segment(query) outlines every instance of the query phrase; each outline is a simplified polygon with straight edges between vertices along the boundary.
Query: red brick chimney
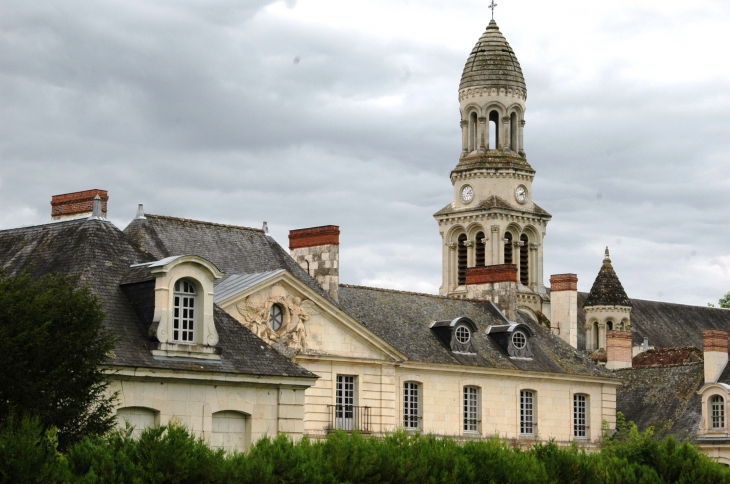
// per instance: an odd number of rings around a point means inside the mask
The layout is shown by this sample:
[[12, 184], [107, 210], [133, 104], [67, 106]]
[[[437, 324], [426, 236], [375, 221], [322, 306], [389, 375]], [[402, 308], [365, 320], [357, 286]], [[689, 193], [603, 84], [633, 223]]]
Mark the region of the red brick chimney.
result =
[[703, 330], [704, 364], [705, 382], [708, 383], [716, 382], [728, 362], [728, 332], [720, 330]]
[[551, 327], [560, 329], [558, 336], [573, 347], [577, 349], [578, 326], [578, 318], [577, 289], [578, 278], [576, 274], [557, 274], [550, 277], [551, 290], [550, 297], [551, 302], [550, 307], [550, 315]]
[[52, 206], [52, 220], [60, 220], [78, 218], [92, 215], [93, 211], [94, 199], [98, 194], [102, 203], [102, 215], [106, 219], [107, 211], [108, 194], [106, 190], [93, 189], [84, 191], [52, 196], [51, 204]]
[[607, 358], [606, 369], [632, 368], [632, 333], [629, 331], [607, 331], [606, 335], [607, 353]]
[[338, 301], [339, 279], [339, 239], [340, 231], [338, 226], [329, 225], [289, 231], [289, 242], [290, 254], [299, 265], [313, 277], [334, 300]]

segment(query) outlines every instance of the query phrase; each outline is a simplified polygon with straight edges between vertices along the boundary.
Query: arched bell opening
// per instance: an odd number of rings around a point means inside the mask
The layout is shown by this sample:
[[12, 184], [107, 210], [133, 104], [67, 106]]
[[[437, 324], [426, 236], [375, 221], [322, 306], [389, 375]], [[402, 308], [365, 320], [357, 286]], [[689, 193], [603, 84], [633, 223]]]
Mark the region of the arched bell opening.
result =
[[504, 264], [513, 264], [513, 237], [510, 232], [506, 232], [504, 239]]
[[489, 149], [494, 150], [498, 149], [499, 143], [499, 114], [495, 109], [489, 113]]
[[467, 240], [467, 235], [462, 233], [457, 240], [457, 256], [458, 278], [458, 285], [460, 286], [465, 285], [466, 279], [467, 257], [467, 246], [464, 244]]
[[522, 285], [529, 286], [529, 240], [527, 234], [522, 234], [520, 237], [520, 258], [519, 263], [520, 281]]
[[483, 232], [479, 232], [476, 234], [475, 249], [475, 267], [481, 267], [485, 266], [485, 255], [486, 251], [485, 236]]

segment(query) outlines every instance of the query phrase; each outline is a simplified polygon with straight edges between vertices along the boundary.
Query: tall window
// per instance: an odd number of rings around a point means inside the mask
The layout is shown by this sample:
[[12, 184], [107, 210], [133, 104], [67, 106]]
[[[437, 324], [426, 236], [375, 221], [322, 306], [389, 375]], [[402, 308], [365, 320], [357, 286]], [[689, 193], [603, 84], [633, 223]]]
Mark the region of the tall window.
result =
[[517, 115], [514, 111], [510, 117], [510, 149], [514, 151], [518, 151], [519, 149], [518, 144], [518, 140]]
[[534, 402], [535, 392], [527, 390], [522, 390], [520, 393], [520, 434], [527, 435], [534, 435], [534, 410], [535, 412]]
[[464, 244], [468, 238], [465, 234], [461, 234], [458, 238], [457, 254], [458, 260], [458, 285], [465, 285], [466, 278], [467, 258], [467, 248]]
[[506, 231], [504, 239], [504, 264], [513, 264], [513, 259], [512, 255], [513, 251], [513, 246], [512, 241], [513, 243], [512, 234]]
[[414, 382], [405, 382], [403, 390], [403, 426], [407, 429], [419, 429], [419, 384]]
[[463, 390], [464, 391], [463, 400], [463, 430], [466, 432], [478, 432], [478, 387], [465, 386]]
[[587, 437], [587, 396], [580, 394], [574, 394], [573, 411], [573, 432], [575, 438], [583, 438]]
[[711, 423], [712, 429], [722, 429], [725, 427], [724, 416], [724, 399], [720, 395], [716, 395], [711, 398], [710, 408], [711, 412]]
[[184, 279], [176, 281], [174, 288], [174, 306], [173, 329], [173, 340], [177, 342], [193, 343], [194, 341], [196, 302], [196, 292], [193, 284]]
[[469, 150], [470, 152], [478, 149], [478, 121], [476, 112], [472, 112], [470, 116], [469, 133]]
[[529, 240], [526, 234], [522, 234], [520, 238], [521, 245], [520, 250], [520, 258], [519, 262], [520, 276], [520, 281], [523, 285], [527, 286], [529, 283]]
[[485, 236], [483, 232], [478, 232], [476, 236], [476, 241], [475, 245], [476, 249], [475, 265], [476, 267], [480, 267], [485, 266]]
[[336, 429], [352, 430], [354, 426], [355, 384], [355, 377], [351, 376], [337, 375], [336, 400]]
[[593, 349], [598, 349], [600, 346], [600, 339], [598, 322], [597, 321], [593, 323], [592, 328], [593, 345], [594, 345]]

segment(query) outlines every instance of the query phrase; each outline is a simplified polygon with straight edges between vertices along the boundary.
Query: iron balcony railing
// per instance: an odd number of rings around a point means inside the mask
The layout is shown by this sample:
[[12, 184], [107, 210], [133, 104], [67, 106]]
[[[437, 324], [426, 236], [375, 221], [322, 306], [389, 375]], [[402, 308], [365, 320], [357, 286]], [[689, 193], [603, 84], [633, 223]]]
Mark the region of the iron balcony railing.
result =
[[347, 405], [328, 405], [328, 412], [330, 417], [329, 430], [344, 430], [349, 432], [355, 430], [361, 433], [372, 433], [371, 407]]

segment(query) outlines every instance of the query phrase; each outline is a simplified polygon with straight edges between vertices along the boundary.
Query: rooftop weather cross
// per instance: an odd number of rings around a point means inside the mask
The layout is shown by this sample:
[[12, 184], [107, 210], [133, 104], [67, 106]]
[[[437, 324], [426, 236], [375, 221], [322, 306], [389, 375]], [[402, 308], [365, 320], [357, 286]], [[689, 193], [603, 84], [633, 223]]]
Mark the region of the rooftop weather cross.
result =
[[492, 21], [494, 18], [494, 9], [496, 8], [497, 4], [494, 3], [494, 0], [491, 0], [491, 5], [488, 6], [488, 8], [492, 10]]

